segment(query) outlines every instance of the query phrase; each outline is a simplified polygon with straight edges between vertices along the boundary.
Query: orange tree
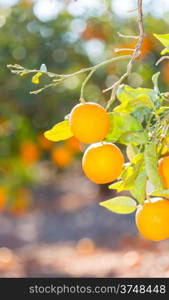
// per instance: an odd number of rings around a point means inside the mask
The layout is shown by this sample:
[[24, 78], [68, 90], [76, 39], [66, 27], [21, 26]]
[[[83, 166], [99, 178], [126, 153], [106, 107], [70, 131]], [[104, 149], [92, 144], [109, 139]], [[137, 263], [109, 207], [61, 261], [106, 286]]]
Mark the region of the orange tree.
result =
[[[119, 196], [100, 203], [100, 205], [116, 213], [126, 214], [136, 212], [136, 224], [139, 231], [143, 236], [151, 240], [158, 241], [164, 239], [169, 238], [168, 222], [169, 212], [169, 200], [168, 173], [168, 157], [160, 160], [163, 155], [167, 155], [166, 145], [167, 141], [169, 126], [168, 121], [169, 117], [168, 96], [168, 92], [161, 92], [158, 81], [161, 72], [155, 72], [152, 77], [152, 81], [153, 87], [147, 88], [140, 87], [134, 88], [123, 83], [131, 73], [135, 62], [140, 58], [144, 43], [144, 39], [145, 35], [144, 31], [142, 9], [142, 0], [138, 0], [138, 18], [139, 36], [134, 35], [126, 36], [120, 33], [120, 37], [137, 40], [131, 53], [127, 55], [118, 55], [90, 67], [84, 68], [69, 74], [56, 74], [52, 72], [48, 72], [46, 65], [42, 64], [40, 69], [27, 69], [17, 64], [8, 66], [13, 73], [23, 76], [29, 74], [33, 74], [32, 81], [35, 84], [39, 84], [41, 77], [48, 76], [51, 82], [30, 93], [35, 95], [48, 88], [57, 86], [69, 79], [82, 74], [87, 74], [82, 84], [80, 96], [79, 100], [80, 104], [76, 105], [70, 112], [68, 111], [64, 120], [54, 126], [44, 134], [47, 139], [54, 142], [65, 140], [74, 136], [81, 142], [92, 145], [85, 151], [82, 162], [83, 169], [88, 178], [97, 183], [110, 183], [109, 188], [118, 192], [125, 191], [129, 191], [132, 196]], [[101, 68], [123, 61], [128, 61], [127, 67], [125, 73], [114, 83], [102, 91], [105, 93], [110, 91], [110, 97], [105, 108], [98, 104], [86, 101], [85, 92], [85, 88], [88, 82], [96, 71]], [[160, 54], [165, 55], [155, 64], [158, 65], [163, 59], [167, 59], [166, 55], [169, 51], [169, 34], [153, 34], [165, 47]], [[84, 39], [89, 39], [91, 35], [97, 36], [101, 39], [105, 38], [104, 34], [94, 28], [91, 32], [90, 25], [83, 34]], [[122, 153], [116, 144], [126, 146], [126, 153], [128, 160], [124, 164], [124, 158]], [[125, 48], [116, 51], [123, 54], [129, 50]], [[151, 184], [151, 192], [147, 188]]]

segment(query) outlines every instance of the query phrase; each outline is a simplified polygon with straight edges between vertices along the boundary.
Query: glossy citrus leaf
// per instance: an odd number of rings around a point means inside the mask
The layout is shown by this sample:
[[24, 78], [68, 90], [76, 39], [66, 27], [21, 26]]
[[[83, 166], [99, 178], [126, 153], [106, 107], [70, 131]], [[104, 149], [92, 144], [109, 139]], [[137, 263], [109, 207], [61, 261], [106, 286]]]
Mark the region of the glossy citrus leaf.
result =
[[108, 135], [106, 136], [106, 140], [114, 142], [119, 140], [122, 135], [128, 132], [135, 132], [143, 130], [143, 128], [140, 122], [132, 116], [131, 115], [127, 115], [123, 113], [115, 112], [111, 112], [113, 113], [109, 113], [110, 123], [110, 129]]
[[128, 188], [128, 189], [133, 187], [134, 185], [135, 180], [139, 173], [142, 167], [144, 160], [143, 154], [142, 153], [138, 153], [134, 158], [131, 163], [129, 163], [123, 171], [121, 175], [122, 180], [123, 179], [125, 186], [129, 187]]
[[152, 184], [157, 188], [161, 188], [163, 187], [161, 179], [158, 173], [158, 164], [157, 149], [156, 144], [155, 142], [151, 142], [151, 143], [146, 145], [145, 150], [145, 160], [146, 172], [149, 179]]
[[142, 167], [144, 160], [143, 154], [142, 153], [138, 153], [134, 158], [131, 163], [126, 164], [125, 167], [120, 176], [121, 180], [117, 182], [110, 185], [109, 184], [109, 189], [115, 189], [119, 192], [126, 190], [134, 189], [135, 181]]
[[150, 193], [150, 196], [164, 197], [169, 198], [169, 189], [159, 189], [157, 190], [156, 190]]
[[122, 112], [128, 114], [132, 112], [141, 107], [147, 107], [153, 109], [154, 107], [153, 99], [154, 95], [154, 91], [152, 89], [142, 88], [133, 88], [127, 85], [121, 85], [118, 90], [117, 93], [117, 97], [118, 99], [121, 103], [121, 105], [117, 106], [114, 111], [118, 112]]
[[143, 169], [138, 175], [134, 183], [134, 186], [130, 191], [133, 197], [137, 199], [137, 200], [141, 205], [144, 201], [146, 196], [146, 187], [147, 177], [145, 169]]
[[129, 214], [134, 212], [137, 208], [137, 203], [132, 198], [123, 196], [119, 196], [106, 201], [100, 203], [100, 205], [104, 207], [113, 212], [120, 214]]
[[126, 144], [131, 144], [138, 145], [147, 143], [148, 137], [147, 131], [143, 130], [145, 131], [137, 132], [128, 132], [122, 135], [119, 141], [120, 143], [124, 144], [128, 145]]
[[137, 146], [133, 145], [134, 144], [129, 144], [126, 149], [127, 156], [130, 162], [131, 162], [138, 153], [138, 149]]
[[44, 133], [45, 138], [46, 138], [51, 141], [55, 142], [65, 140], [73, 136], [73, 132], [72, 134], [69, 124], [69, 121], [67, 120], [64, 121], [59, 123], [54, 126], [49, 130]]

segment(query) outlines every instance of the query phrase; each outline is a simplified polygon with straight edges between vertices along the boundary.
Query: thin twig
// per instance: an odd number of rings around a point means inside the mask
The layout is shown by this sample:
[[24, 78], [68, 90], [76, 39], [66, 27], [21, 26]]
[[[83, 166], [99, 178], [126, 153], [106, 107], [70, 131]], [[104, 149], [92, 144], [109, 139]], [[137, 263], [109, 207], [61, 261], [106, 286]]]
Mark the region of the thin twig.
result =
[[126, 51], [130, 51], [133, 52], [136, 50], [132, 48], [116, 48], [115, 47], [114, 52]]
[[163, 61], [166, 59], [169, 59], [169, 56], [162, 56], [156, 63], [155, 65], [157, 66]]
[[126, 12], [130, 13], [134, 12], [138, 10], [138, 8], [136, 8], [134, 9], [129, 10]]
[[94, 69], [93, 68], [83, 82], [81, 88], [80, 98], [80, 102], [84, 103], [85, 102], [84, 91], [86, 85], [89, 80], [96, 70]]
[[113, 102], [114, 101], [116, 92], [121, 83], [130, 75], [133, 65], [137, 57], [140, 55], [141, 51], [141, 47], [143, 42], [144, 36], [143, 16], [142, 9], [142, 0], [138, 0], [138, 22], [139, 32], [139, 36], [135, 49], [127, 66], [127, 70], [125, 74], [123, 74], [119, 80], [115, 82], [112, 86], [104, 90], [103, 92], [108, 92], [106, 91], [112, 90], [111, 96], [109, 101], [108, 102], [106, 109], [110, 109], [109, 108]]
[[139, 36], [133, 35], [125, 35], [119, 32], [116, 33], [120, 36], [119, 37], [130, 39], [139, 39]]

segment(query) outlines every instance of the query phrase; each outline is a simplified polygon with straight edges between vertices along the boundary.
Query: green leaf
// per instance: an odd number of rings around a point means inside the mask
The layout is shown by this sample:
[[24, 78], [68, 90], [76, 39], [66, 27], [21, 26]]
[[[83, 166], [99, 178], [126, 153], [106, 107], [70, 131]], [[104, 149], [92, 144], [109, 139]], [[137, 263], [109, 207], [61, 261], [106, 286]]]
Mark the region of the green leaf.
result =
[[161, 188], [163, 187], [161, 179], [158, 173], [158, 162], [157, 151], [157, 147], [155, 142], [151, 142], [151, 143], [146, 145], [145, 150], [145, 160], [146, 172], [149, 179], [152, 184], [157, 188]]
[[121, 136], [120, 140], [119, 141], [120, 143], [124, 144], [128, 145], [126, 144], [131, 144], [138, 145], [147, 143], [148, 138], [148, 134], [146, 130], [139, 132], [128, 132]]
[[135, 181], [134, 186], [130, 191], [133, 197], [137, 199], [140, 204], [142, 204], [144, 202], [146, 195], [146, 187], [147, 177], [145, 169], [143, 169], [138, 175]]
[[109, 184], [109, 189], [115, 189], [119, 192], [123, 191], [124, 190], [129, 190], [134, 188], [135, 181], [142, 167], [144, 160], [143, 154], [142, 153], [138, 153], [134, 158], [131, 163], [126, 164], [124, 169], [121, 174], [121, 179], [123, 179], [119, 181], [110, 185]]
[[140, 122], [132, 116], [131, 115], [127, 115], [123, 113], [115, 112], [111, 112], [113, 113], [109, 113], [110, 123], [110, 129], [108, 135], [106, 136], [106, 140], [109, 141], [115, 142], [119, 140], [122, 135], [128, 132], [135, 132], [143, 130], [143, 128]]
[[161, 51], [161, 55], [164, 55], [169, 52], [169, 34], [154, 34], [156, 33], [152, 34], [166, 47]]
[[131, 162], [138, 153], [138, 149], [135, 145], [131, 144], [129, 144], [126, 149], [126, 153], [129, 160]]
[[158, 189], [150, 193], [150, 196], [164, 197], [169, 198], [169, 189]]
[[124, 183], [124, 187], [129, 188], [127, 189], [133, 188], [135, 180], [138, 174], [139, 173], [144, 161], [143, 155], [144, 154], [140, 153], [136, 155], [130, 164], [129, 163], [123, 171], [122, 170], [121, 178], [123, 179]]
[[73, 132], [72, 134], [69, 124], [69, 121], [67, 120], [64, 121], [57, 124], [49, 130], [44, 133], [44, 136], [49, 140], [55, 142], [65, 140], [73, 136]]
[[142, 88], [137, 88], [135, 89], [127, 85], [121, 85], [118, 90], [117, 93], [117, 97], [118, 99], [122, 104], [116, 107], [114, 111], [118, 112], [129, 113], [133, 112], [137, 109], [141, 107], [147, 107], [153, 109], [154, 107], [153, 99], [152, 99], [154, 95], [154, 91], [152, 89]]
[[132, 198], [128, 197], [120, 196], [121, 197], [116, 197], [114, 198], [100, 203], [100, 205], [104, 207], [113, 212], [121, 214], [129, 214], [134, 212], [137, 208], [137, 204]]

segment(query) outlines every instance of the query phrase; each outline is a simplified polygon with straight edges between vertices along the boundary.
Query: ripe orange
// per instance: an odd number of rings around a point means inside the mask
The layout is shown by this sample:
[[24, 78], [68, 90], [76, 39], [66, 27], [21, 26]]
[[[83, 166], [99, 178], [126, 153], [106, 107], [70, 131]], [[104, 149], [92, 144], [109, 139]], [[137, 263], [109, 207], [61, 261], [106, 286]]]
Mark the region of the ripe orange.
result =
[[39, 144], [40, 146], [43, 150], [47, 150], [51, 149], [51, 148], [53, 144], [51, 141], [47, 140], [43, 134], [42, 132], [38, 137]]
[[145, 201], [144, 205], [139, 207], [136, 213], [136, 223], [138, 230], [142, 236], [150, 240], [154, 241], [158, 241], [163, 240], [169, 238], [169, 200], [156, 198], [151, 201], [153, 202], [149, 202]]
[[73, 133], [73, 134], [80, 142], [88, 144], [95, 142], [102, 141], [108, 133], [110, 124], [108, 115], [106, 111], [103, 107], [96, 103], [87, 102], [89, 103], [84, 103], [78, 104], [73, 108], [70, 114], [70, 118], [69, 120], [71, 129]]
[[164, 157], [159, 160], [159, 164], [158, 169], [160, 177], [161, 176], [163, 184], [163, 186], [165, 189], [169, 189], [169, 156], [165, 156], [167, 157]]
[[99, 184], [103, 184], [111, 182], [118, 178], [123, 168], [124, 160], [123, 154], [117, 146], [111, 143], [103, 142], [99, 143], [97, 143], [90, 146], [85, 152], [82, 161], [82, 167], [85, 174], [89, 179], [95, 183]]
[[52, 160], [58, 167], [62, 168], [67, 167], [71, 163], [73, 158], [72, 153], [70, 150], [63, 146], [58, 146], [60, 147], [56, 147], [52, 150], [51, 155]]
[[69, 138], [69, 139], [65, 141], [65, 145], [74, 153], [77, 154], [75, 153], [80, 153], [82, 150], [82, 146], [80, 142], [74, 137], [73, 137]]
[[3, 211], [5, 206], [5, 204], [7, 200], [7, 191], [5, 187], [1, 186], [0, 189], [0, 211]]
[[40, 157], [40, 152], [38, 146], [32, 141], [26, 141], [21, 144], [20, 153], [22, 161], [26, 164], [32, 164], [38, 161]]

